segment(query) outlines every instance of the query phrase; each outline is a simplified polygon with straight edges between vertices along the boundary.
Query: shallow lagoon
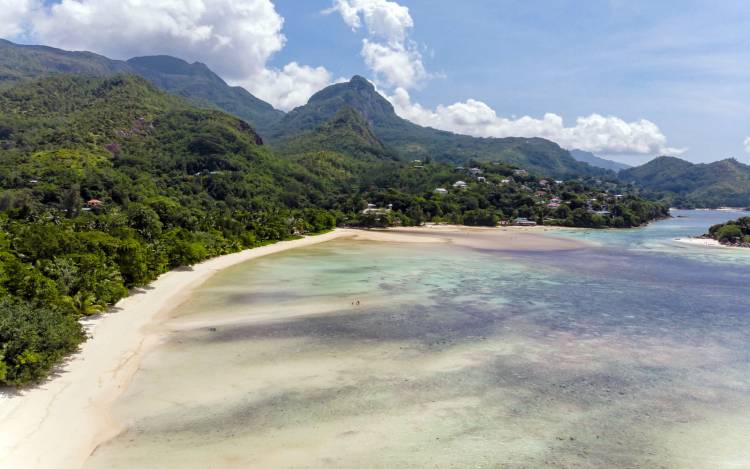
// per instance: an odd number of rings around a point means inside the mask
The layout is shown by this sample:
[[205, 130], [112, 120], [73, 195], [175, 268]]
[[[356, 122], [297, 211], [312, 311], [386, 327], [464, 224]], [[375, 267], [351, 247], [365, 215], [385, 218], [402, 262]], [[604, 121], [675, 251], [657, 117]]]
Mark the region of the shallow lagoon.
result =
[[716, 212], [680, 212], [683, 216], [638, 230], [569, 232], [562, 235], [594, 240], [599, 246], [577, 250], [541, 253], [480, 250], [448, 245], [377, 243], [343, 240], [262, 258], [217, 274], [164, 324], [164, 343], [150, 354], [113, 413], [126, 430], [94, 453], [88, 467], [698, 467], [748, 467], [750, 461], [750, 252], [679, 245], [672, 238], [705, 232], [707, 226], [739, 215]]

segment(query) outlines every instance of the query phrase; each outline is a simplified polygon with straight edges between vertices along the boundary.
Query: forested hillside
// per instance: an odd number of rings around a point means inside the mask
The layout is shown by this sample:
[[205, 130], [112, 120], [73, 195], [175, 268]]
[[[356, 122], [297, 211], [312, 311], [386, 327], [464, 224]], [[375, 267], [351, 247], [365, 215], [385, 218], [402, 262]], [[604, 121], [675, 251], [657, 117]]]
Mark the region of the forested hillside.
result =
[[373, 133], [396, 154], [405, 161], [429, 158], [448, 163], [467, 164], [471, 161], [500, 162], [521, 166], [536, 172], [556, 177], [574, 177], [582, 175], [613, 176], [605, 170], [577, 161], [566, 151], [553, 142], [540, 138], [478, 138], [419, 126], [398, 116], [389, 102], [364, 78], [355, 75], [350, 82], [332, 85], [315, 94], [306, 105], [298, 108], [286, 115], [239, 87], [231, 87], [204, 65], [199, 63], [190, 64], [178, 58], [167, 56], [137, 57], [126, 62], [114, 60], [88, 52], [72, 52], [41, 46], [18, 45], [0, 39], [0, 88], [9, 86], [21, 80], [63, 73], [108, 76], [119, 73], [130, 73], [144, 77], [161, 89], [188, 99], [195, 106], [219, 109], [245, 120], [267, 141], [274, 143], [311, 131], [329, 120], [346, 106], [358, 110], [372, 126]]
[[659, 157], [641, 166], [621, 171], [617, 176], [625, 183], [632, 183], [644, 188], [643, 194], [649, 198], [660, 199], [674, 206], [682, 208], [715, 208], [723, 206], [740, 207], [750, 206], [750, 167], [731, 158], [707, 164], [695, 164], [673, 157]]
[[74, 349], [82, 337], [76, 318], [100, 311], [127, 294], [129, 287], [142, 285], [171, 268], [301, 233], [331, 229], [336, 221], [330, 213], [314, 207], [330, 204], [331, 193], [315, 185], [315, 179], [300, 166], [275, 157], [261, 145], [261, 140], [245, 122], [220, 112], [192, 108], [182, 101], [158, 91], [142, 79], [126, 75], [103, 79], [59, 76], [16, 86], [0, 95], [0, 212], [0, 290], [3, 294], [0, 311], [0, 382], [21, 383], [41, 377], [62, 355]]
[[182, 97], [199, 107], [219, 109], [245, 120], [261, 133], [267, 132], [284, 114], [240, 87], [232, 87], [202, 63], [190, 64], [181, 59], [165, 55], [133, 58], [126, 62], [112, 59], [89, 52], [72, 52], [44, 46], [20, 45], [0, 39], [0, 89], [7, 87], [24, 80], [59, 74], [76, 74], [104, 77], [122, 73], [134, 74], [144, 77], [160, 89]]
[[393, 149], [405, 160], [430, 158], [435, 161], [459, 164], [465, 164], [470, 161], [497, 162], [516, 165], [538, 173], [558, 177], [571, 177], [585, 175], [609, 176], [614, 174], [577, 161], [566, 151], [553, 142], [539, 138], [478, 138], [419, 126], [398, 116], [390, 103], [378, 93], [370, 82], [356, 75], [349, 82], [332, 85], [313, 95], [307, 104], [289, 112], [276, 126], [270, 137], [272, 142], [315, 129], [346, 106], [358, 110], [372, 126], [374, 134], [384, 143]]

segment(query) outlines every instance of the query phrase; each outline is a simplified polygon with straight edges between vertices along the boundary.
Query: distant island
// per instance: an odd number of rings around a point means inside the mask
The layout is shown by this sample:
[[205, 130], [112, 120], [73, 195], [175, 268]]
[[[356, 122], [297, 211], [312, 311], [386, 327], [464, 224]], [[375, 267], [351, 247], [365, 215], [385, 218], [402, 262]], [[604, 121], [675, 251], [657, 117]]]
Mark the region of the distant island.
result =
[[750, 216], [731, 221], [722, 224], [718, 224], [711, 227], [705, 237], [716, 240], [723, 245], [738, 247], [750, 248]]

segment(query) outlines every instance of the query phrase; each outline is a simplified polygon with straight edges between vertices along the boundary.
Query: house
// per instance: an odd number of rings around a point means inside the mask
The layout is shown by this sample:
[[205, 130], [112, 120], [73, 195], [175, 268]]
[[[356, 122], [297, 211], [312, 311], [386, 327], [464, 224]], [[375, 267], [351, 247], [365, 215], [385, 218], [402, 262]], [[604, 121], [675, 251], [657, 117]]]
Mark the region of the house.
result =
[[473, 176], [475, 176], [475, 177], [481, 174], [482, 174], [483, 170], [479, 168], [474, 167], [469, 169], [469, 173]]
[[434, 193], [441, 195], [447, 194], [448, 192], [448, 190], [444, 188], [436, 188], [434, 191]]
[[499, 182], [502, 184], [509, 184], [513, 181], [510, 179], [503, 179]]
[[528, 175], [528, 172], [526, 170], [522, 169], [516, 169], [518, 170], [514, 170], [513, 173], [516, 176], [524, 176]]
[[555, 180], [555, 184], [563, 184], [564, 182], [565, 181], [559, 180]]
[[453, 184], [453, 187], [459, 189], [466, 189], [468, 186], [468, 184], [464, 181], [459, 180]]
[[90, 207], [97, 207], [102, 205], [104, 203], [100, 200], [91, 198], [88, 202], [87, 200], [87, 205]]
[[543, 179], [539, 181], [539, 185], [542, 186], [546, 186], [550, 183], [547, 180]]
[[367, 208], [362, 211], [363, 214], [372, 214], [370, 213], [379, 214], [383, 214], [392, 211], [393, 204], [389, 204], [386, 209], [380, 208], [379, 208], [374, 204], [367, 203]]
[[523, 217], [518, 217], [520, 218], [516, 218], [513, 222], [513, 225], [518, 226], [535, 226], [538, 224], [537, 223], [528, 219]]
[[556, 209], [560, 207], [560, 203], [558, 202], [551, 202], [547, 204], [547, 207], [551, 209]]
[[486, 178], [482, 176], [478, 176], [480, 177], [477, 177], [477, 181], [479, 182], [486, 183]]

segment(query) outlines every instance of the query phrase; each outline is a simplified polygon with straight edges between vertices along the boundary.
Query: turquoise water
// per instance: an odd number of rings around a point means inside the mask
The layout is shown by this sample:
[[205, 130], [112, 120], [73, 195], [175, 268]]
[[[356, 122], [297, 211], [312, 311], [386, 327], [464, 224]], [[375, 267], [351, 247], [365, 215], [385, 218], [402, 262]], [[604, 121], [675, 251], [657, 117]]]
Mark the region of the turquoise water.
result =
[[461, 248], [447, 244], [410, 244], [339, 241], [270, 256], [221, 272], [205, 285], [164, 325], [164, 343], [151, 353], [114, 411], [125, 429], [121, 435], [99, 448], [89, 461], [89, 467], [605, 467], [750, 468], [750, 300], [748, 252], [680, 245], [673, 238], [704, 233], [709, 225], [737, 216], [722, 212], [686, 212], [675, 218], [637, 230], [567, 232], [563, 235], [597, 242], [595, 247], [543, 253]]

